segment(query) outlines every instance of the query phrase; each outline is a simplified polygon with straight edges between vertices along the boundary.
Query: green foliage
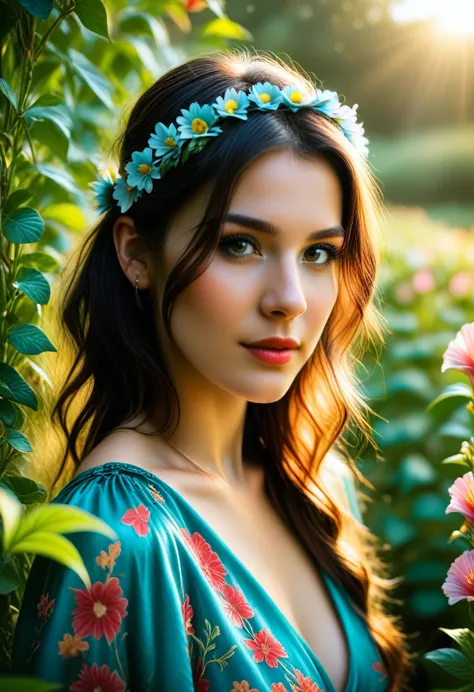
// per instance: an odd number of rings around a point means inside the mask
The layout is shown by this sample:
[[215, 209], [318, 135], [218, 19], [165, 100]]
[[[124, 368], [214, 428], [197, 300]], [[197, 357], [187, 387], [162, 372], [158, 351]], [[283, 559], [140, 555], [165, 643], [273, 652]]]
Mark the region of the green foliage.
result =
[[443, 354], [462, 325], [474, 319], [474, 277], [471, 272], [474, 259], [474, 240], [470, 235], [431, 221], [424, 210], [392, 207], [388, 210], [383, 231], [386, 245], [379, 288], [388, 325], [387, 342], [379, 363], [369, 356], [359, 370], [374, 416], [375, 440], [380, 447], [382, 460], [368, 449], [357, 465], [375, 488], [375, 492], [362, 489], [368, 500], [364, 517], [367, 524], [390, 550], [384, 556], [394, 576], [402, 576], [403, 580], [395, 595], [402, 601], [396, 612], [401, 613], [406, 631], [414, 636], [410, 646], [421, 654], [441, 645], [439, 625], [455, 627], [466, 622], [466, 603], [460, 603], [450, 607], [441, 587], [452, 562], [465, 548], [462, 535], [453, 535], [463, 519], [458, 515], [445, 513], [450, 497], [447, 491], [456, 478], [469, 470], [466, 458], [459, 454], [460, 441], [472, 436], [472, 421], [465, 407], [472, 393], [468, 378], [460, 372], [441, 372]]
[[[129, 106], [131, 95], [143, 92], [158, 76], [193, 52], [192, 22], [181, 0], [142, 0], [131, 5], [123, 0], [104, 3], [100, 0], [5, 0], [2, 5], [2, 25], [0, 29], [0, 296], [0, 500], [2, 558], [0, 576], [0, 657], [4, 671], [8, 672], [12, 634], [30, 565], [30, 555], [43, 554], [75, 570], [87, 584], [88, 578], [80, 555], [62, 533], [89, 529], [111, 535], [104, 523], [72, 507], [41, 506], [48, 498], [48, 488], [28, 476], [28, 455], [33, 451], [35, 426], [50, 422], [42, 419], [45, 388], [51, 387], [46, 357], [56, 357], [56, 347], [42, 328], [41, 321], [51, 297], [50, 286], [63, 268], [65, 254], [73, 244], [75, 235], [86, 231], [95, 219], [89, 196], [84, 193], [100, 167], [110, 165], [103, 153], [121, 127], [121, 110]], [[200, 50], [227, 45], [227, 40], [249, 38], [247, 31], [227, 16], [223, 0], [209, 0], [207, 11], [201, 12]], [[1, 689], [56, 689], [39, 681], [7, 678]], [[190, 35], [184, 44], [178, 32]]]

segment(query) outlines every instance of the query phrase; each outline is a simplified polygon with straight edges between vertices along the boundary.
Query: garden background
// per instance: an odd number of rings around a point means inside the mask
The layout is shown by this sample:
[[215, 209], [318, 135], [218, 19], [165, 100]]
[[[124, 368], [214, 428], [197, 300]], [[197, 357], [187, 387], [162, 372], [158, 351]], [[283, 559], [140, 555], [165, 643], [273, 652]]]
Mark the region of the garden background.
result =
[[[356, 102], [370, 142], [369, 161], [379, 181], [386, 201], [384, 258], [380, 284], [389, 332], [379, 363], [370, 355], [359, 368], [374, 416], [375, 439], [382, 454], [366, 449], [357, 463], [376, 490], [366, 491], [365, 521], [386, 547], [386, 561], [393, 563], [393, 575], [405, 577], [396, 594], [406, 631], [413, 634], [413, 649], [421, 654], [412, 684], [415, 690], [454, 686], [452, 677], [421, 657], [426, 652], [452, 643], [438, 628], [468, 627], [466, 602], [450, 607], [440, 587], [460, 547], [446, 539], [459, 526], [459, 516], [445, 514], [449, 488], [460, 471], [440, 461], [458, 452], [460, 440], [472, 435], [464, 402], [453, 398], [428, 413], [427, 404], [459, 375], [441, 372], [442, 354], [463, 323], [474, 321], [474, 88], [474, 16], [470, 26], [414, 12], [416, 1], [366, 0], [260, 0], [250, 3], [240, 0], [133, 0], [65, 0], [0, 0], [0, 154], [1, 158], [0, 241], [1, 300], [0, 347], [0, 481], [28, 506], [47, 500], [56, 471], [55, 440], [39, 451], [34, 440], [44, 423], [45, 403], [53, 388], [49, 372], [54, 369], [56, 337], [48, 323], [50, 296], [69, 253], [97, 219], [89, 186], [103, 162], [115, 165], [110, 148], [135, 100], [160, 74], [190, 56], [233, 44], [248, 44], [293, 62], [342, 95], [350, 106]], [[11, 632], [31, 557], [16, 554], [13, 573], [5, 563], [0, 569], [0, 672], [7, 672]], [[21, 330], [25, 322], [37, 329]]]

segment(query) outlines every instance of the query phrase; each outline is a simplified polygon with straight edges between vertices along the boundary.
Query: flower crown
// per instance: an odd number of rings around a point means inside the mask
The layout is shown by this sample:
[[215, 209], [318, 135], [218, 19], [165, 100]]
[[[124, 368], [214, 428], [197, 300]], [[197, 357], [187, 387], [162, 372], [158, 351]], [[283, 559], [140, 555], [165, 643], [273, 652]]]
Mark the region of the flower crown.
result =
[[173, 122], [168, 126], [160, 122], [155, 125], [155, 131], [149, 136], [147, 149], [132, 152], [132, 160], [125, 165], [126, 179], [117, 174], [114, 181], [110, 174], [98, 175], [96, 181], [89, 184], [95, 193], [96, 209], [102, 214], [114, 206], [113, 200], [117, 201], [122, 213], [126, 212], [144, 192], [151, 193], [154, 179], [160, 179], [169, 169], [187, 161], [189, 156], [202, 150], [211, 137], [215, 137], [223, 132], [217, 124], [227, 118], [248, 119], [248, 112], [276, 110], [280, 105], [286, 106], [295, 112], [301, 108], [313, 108], [339, 127], [347, 138], [364, 157], [368, 154], [367, 141], [363, 124], [357, 122], [357, 103], [352, 107], [340, 104], [337, 92], [315, 88], [315, 92], [308, 97], [296, 86], [286, 86], [282, 88], [268, 82], [260, 83], [252, 86], [248, 94], [231, 87], [211, 105], [200, 105], [195, 101], [189, 106], [189, 110], [181, 109], [182, 115], [176, 118], [178, 128]]

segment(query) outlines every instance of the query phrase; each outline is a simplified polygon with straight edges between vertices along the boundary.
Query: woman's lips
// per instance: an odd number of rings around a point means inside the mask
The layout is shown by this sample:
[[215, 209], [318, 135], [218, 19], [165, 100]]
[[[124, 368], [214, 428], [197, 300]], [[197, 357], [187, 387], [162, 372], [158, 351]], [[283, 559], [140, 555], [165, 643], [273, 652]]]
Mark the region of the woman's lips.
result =
[[296, 349], [282, 349], [284, 350], [258, 347], [243, 346], [250, 354], [262, 362], [273, 365], [280, 365], [288, 363], [291, 359]]

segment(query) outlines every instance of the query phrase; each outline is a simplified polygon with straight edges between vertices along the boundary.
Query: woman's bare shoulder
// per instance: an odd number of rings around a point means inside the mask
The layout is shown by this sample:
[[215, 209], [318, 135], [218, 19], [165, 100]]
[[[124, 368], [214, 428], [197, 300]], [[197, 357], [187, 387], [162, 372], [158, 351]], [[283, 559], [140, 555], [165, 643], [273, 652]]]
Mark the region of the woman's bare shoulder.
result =
[[169, 470], [170, 466], [167, 462], [165, 444], [160, 445], [155, 436], [151, 445], [150, 438], [130, 428], [120, 428], [112, 431], [99, 443], [93, 449], [82, 461], [75, 472], [74, 477], [86, 470], [110, 462], [116, 462], [127, 463], [141, 467], [153, 473]]

